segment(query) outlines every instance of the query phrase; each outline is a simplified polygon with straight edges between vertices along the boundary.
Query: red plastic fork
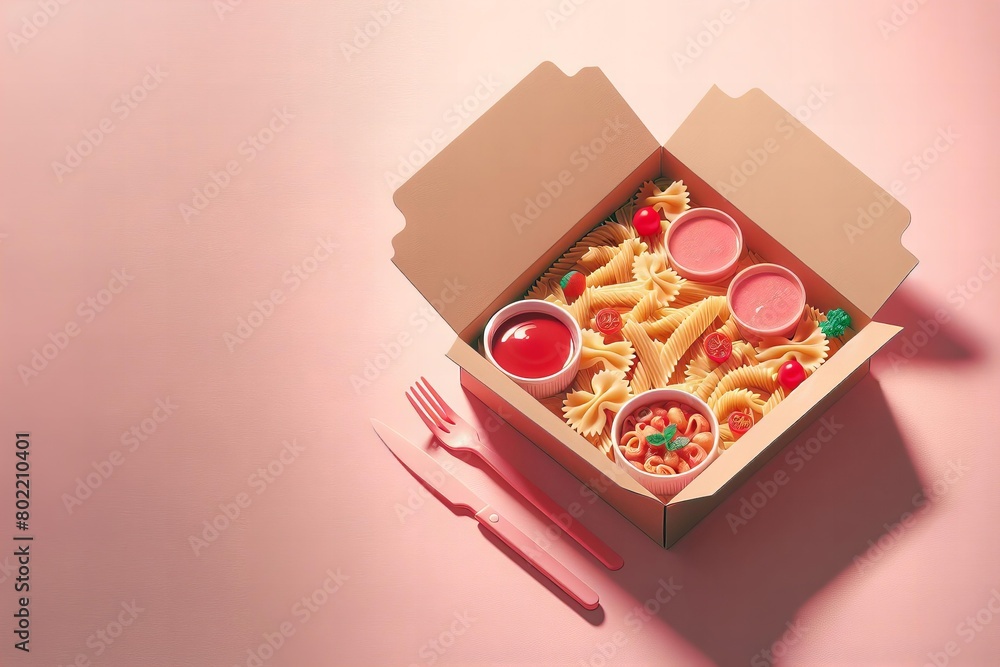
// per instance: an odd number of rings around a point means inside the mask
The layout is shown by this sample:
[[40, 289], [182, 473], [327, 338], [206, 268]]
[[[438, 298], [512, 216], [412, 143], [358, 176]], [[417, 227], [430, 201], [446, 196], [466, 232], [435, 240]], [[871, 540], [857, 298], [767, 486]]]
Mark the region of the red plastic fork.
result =
[[450, 452], [463, 451], [474, 454], [539, 510], [611, 570], [620, 569], [624, 564], [622, 557], [575, 519], [540, 489], [518, 472], [494, 450], [485, 445], [480, 438], [478, 431], [451, 408], [424, 377], [406, 392], [408, 400], [436, 439]]

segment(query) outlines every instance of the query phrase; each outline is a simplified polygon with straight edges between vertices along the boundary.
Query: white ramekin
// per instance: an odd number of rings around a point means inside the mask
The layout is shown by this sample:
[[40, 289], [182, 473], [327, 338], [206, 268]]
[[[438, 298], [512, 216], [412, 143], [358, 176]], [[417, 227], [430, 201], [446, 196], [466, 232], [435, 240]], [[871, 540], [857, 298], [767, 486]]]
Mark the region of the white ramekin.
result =
[[[743, 337], [754, 346], [766, 337], [792, 337], [806, 309], [806, 291], [799, 277], [793, 272], [784, 266], [768, 263], [762, 263], [752, 265], [739, 272], [731, 281], [727, 291], [727, 306], [734, 321]], [[734, 292], [744, 280], [760, 273], [771, 273], [783, 276], [797, 288], [798, 298], [794, 316], [790, 316], [788, 320], [780, 326], [770, 329], [765, 329], [753, 326], [742, 320], [732, 305], [732, 301]]]
[[[664, 246], [671, 265], [682, 277], [697, 281], [711, 283], [718, 282], [730, 277], [736, 273], [739, 260], [743, 252], [744, 242], [741, 228], [731, 216], [723, 211], [713, 208], [701, 207], [689, 209], [680, 214], [671, 224], [666, 234]], [[671, 253], [671, 240], [674, 234], [683, 227], [690, 224], [701, 218], [708, 218], [723, 222], [733, 230], [736, 236], [736, 249], [734, 254], [713, 270], [701, 271], [687, 267], [677, 260]]]
[[[718, 457], [720, 451], [719, 444], [719, 424], [713, 412], [704, 401], [690, 393], [676, 389], [658, 388], [646, 391], [634, 397], [625, 403], [615, 416], [612, 426], [613, 449], [616, 464], [643, 486], [657, 496], [666, 497], [675, 495], [702, 473], [707, 466]], [[622, 426], [626, 418], [634, 414], [644, 407], [660, 404], [669, 401], [677, 401], [688, 405], [707, 419], [714, 437], [712, 448], [703, 462], [685, 472], [672, 475], [653, 474], [637, 468], [626, 459], [619, 446], [622, 436]]]
[[[535, 398], [543, 398], [552, 396], [566, 390], [573, 382], [579, 370], [582, 347], [582, 332], [578, 323], [565, 309], [548, 301], [533, 299], [526, 299], [508, 305], [496, 312], [486, 325], [483, 336], [483, 342], [486, 356], [495, 366]], [[528, 378], [515, 375], [510, 373], [497, 363], [492, 354], [492, 340], [496, 330], [510, 318], [528, 312], [546, 314], [556, 318], [568, 328], [571, 334], [573, 347], [565, 366], [555, 374], [540, 378]]]

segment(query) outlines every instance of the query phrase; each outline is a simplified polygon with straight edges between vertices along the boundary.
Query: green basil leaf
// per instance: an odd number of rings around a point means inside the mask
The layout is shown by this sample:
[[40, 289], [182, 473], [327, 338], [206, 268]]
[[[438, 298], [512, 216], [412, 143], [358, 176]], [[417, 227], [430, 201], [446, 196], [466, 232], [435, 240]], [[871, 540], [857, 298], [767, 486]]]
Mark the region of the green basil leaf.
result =
[[667, 444], [667, 440], [663, 433], [654, 433], [646, 437], [646, 441], [650, 446], [657, 447], [662, 447]]
[[678, 450], [682, 448], [690, 443], [690, 439], [686, 437], [680, 436], [681, 437], [674, 438], [671, 442], [667, 443], [667, 449], [670, 451], [674, 451]]

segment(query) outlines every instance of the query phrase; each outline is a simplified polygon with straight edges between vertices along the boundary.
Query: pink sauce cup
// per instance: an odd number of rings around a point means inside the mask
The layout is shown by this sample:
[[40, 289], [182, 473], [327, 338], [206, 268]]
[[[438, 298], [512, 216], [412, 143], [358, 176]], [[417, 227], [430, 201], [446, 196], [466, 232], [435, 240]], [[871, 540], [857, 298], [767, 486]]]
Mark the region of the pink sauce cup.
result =
[[727, 301], [730, 312], [741, 334], [752, 344], [757, 344], [764, 337], [789, 337], [793, 335], [806, 307], [806, 293], [801, 281], [790, 269], [774, 264], [757, 264], [744, 269], [733, 278], [727, 291]]
[[681, 277], [700, 282], [713, 283], [727, 279], [735, 273], [743, 248], [743, 238], [741, 230], [733, 218], [721, 210], [710, 208], [692, 208], [679, 215], [671, 224], [666, 234], [665, 247], [671, 265]]

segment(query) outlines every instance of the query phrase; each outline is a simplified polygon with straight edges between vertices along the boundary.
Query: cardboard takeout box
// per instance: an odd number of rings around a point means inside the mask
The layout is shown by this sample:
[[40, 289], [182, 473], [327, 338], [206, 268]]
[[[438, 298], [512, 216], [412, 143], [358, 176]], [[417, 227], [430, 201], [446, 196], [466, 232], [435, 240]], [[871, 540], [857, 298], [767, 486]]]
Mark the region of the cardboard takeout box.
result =
[[[447, 356], [461, 367], [462, 384], [660, 544], [669, 547], [867, 373], [870, 357], [901, 329], [870, 319], [917, 262], [901, 245], [900, 236], [909, 222], [910, 212], [757, 88], [733, 99], [714, 86], [662, 147], [598, 68], [586, 68], [569, 77], [548, 61], [537, 68], [395, 191], [394, 201], [405, 217], [405, 227], [393, 240], [395, 264], [427, 299], [443, 306], [440, 313], [458, 335]], [[479, 352], [480, 338], [487, 319], [501, 307], [520, 298], [550, 264], [633, 195], [642, 182], [663, 177], [686, 182], [694, 205], [720, 208], [733, 216], [742, 228], [746, 244], [768, 261], [789, 267], [803, 280], [811, 305], [824, 311], [841, 306], [852, 316], [855, 333], [841, 349], [679, 494], [665, 503], [630, 478], [596, 448], [499, 371]], [[450, 280], [467, 288], [452, 304], [436, 300]], [[874, 218], [859, 237], [857, 222], [863, 211]]]

